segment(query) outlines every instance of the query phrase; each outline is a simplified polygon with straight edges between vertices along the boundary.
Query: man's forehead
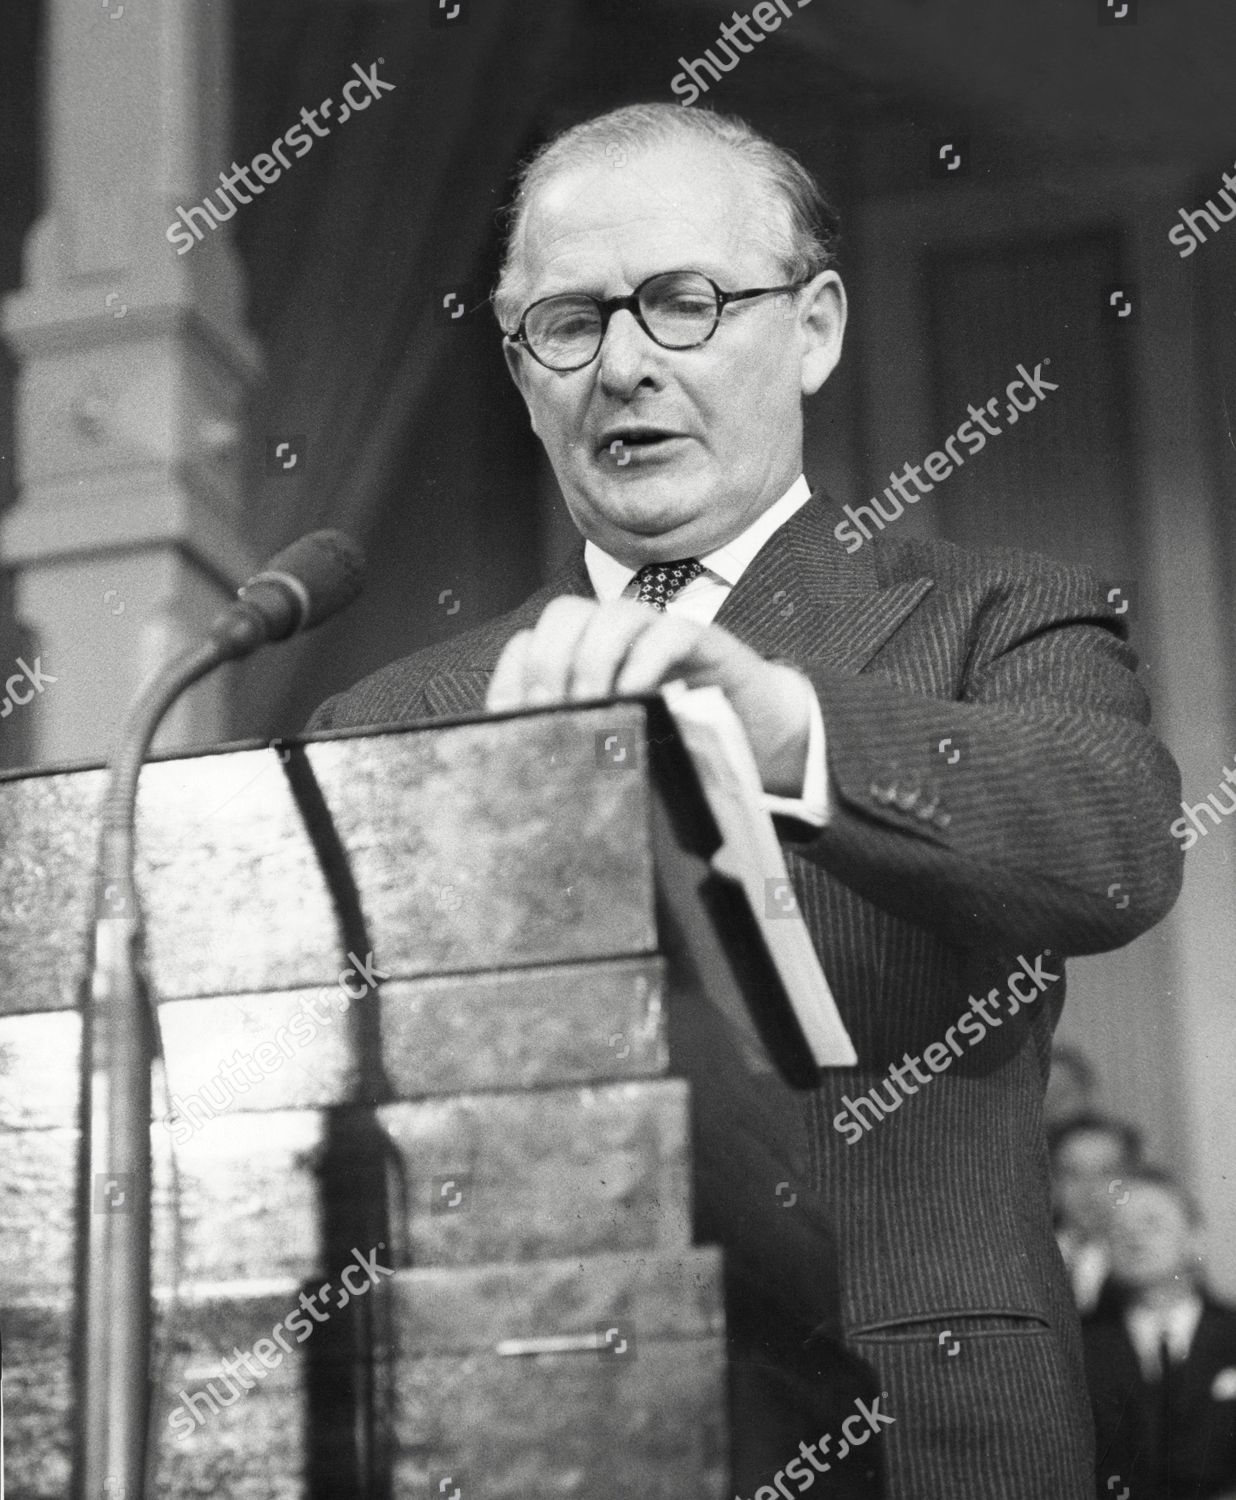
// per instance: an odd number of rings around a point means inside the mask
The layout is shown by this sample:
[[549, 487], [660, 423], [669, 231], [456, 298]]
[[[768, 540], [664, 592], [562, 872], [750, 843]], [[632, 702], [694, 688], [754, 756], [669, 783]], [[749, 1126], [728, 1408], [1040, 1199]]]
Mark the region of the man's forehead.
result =
[[577, 283], [580, 276], [603, 277], [646, 274], [688, 264], [717, 273], [763, 259], [749, 232], [753, 191], [752, 175], [725, 150], [689, 143], [672, 143], [637, 152], [625, 150], [565, 166], [538, 189], [529, 205], [519, 249], [525, 273], [534, 284], [548, 280]]

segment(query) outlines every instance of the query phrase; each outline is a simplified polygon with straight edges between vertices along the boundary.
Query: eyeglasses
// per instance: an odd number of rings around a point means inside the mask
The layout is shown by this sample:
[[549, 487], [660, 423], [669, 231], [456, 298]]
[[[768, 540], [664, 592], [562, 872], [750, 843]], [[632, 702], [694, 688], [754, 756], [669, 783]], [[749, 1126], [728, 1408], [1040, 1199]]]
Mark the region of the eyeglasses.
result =
[[657, 344], [665, 349], [684, 350], [699, 347], [712, 337], [728, 304], [773, 294], [797, 292], [806, 282], [726, 293], [704, 274], [693, 271], [672, 271], [647, 277], [630, 295], [606, 299], [575, 293], [560, 294], [537, 300], [525, 310], [515, 331], [505, 336], [511, 344], [522, 345], [542, 366], [561, 373], [583, 368], [598, 356], [610, 320], [618, 310], [630, 311], [644, 332]]

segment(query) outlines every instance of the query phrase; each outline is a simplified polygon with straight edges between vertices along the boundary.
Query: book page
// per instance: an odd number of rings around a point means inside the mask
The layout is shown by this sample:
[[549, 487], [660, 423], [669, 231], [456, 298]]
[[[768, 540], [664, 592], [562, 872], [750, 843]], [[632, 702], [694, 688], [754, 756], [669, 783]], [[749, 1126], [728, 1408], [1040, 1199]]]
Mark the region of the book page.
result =
[[857, 1057], [799, 909], [770, 814], [766, 811], [758, 769], [743, 727], [721, 687], [692, 688], [676, 680], [660, 690], [692, 759], [723, 841], [712, 861], [713, 868], [742, 886], [770, 958], [781, 979], [813, 1059], [819, 1067], [854, 1065]]

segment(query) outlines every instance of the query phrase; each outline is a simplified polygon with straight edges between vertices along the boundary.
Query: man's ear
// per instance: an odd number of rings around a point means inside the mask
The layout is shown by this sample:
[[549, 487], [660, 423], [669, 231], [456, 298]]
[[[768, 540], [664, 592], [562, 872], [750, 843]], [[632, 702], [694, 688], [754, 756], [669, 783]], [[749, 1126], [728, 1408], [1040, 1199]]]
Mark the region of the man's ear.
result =
[[841, 279], [835, 271], [827, 270], [814, 277], [799, 293], [799, 326], [804, 336], [801, 372], [801, 386], [804, 395], [811, 395], [818, 391], [829, 377], [840, 359], [847, 317], [847, 298]]
[[520, 347], [504, 339], [503, 344], [503, 352], [507, 367], [513, 381], [524, 400], [534, 433], [537, 432], [535, 410], [530, 396], [528, 363]]
[[502, 347], [506, 365], [513, 381], [527, 404], [529, 398], [526, 365], [520, 348], [504, 338]]

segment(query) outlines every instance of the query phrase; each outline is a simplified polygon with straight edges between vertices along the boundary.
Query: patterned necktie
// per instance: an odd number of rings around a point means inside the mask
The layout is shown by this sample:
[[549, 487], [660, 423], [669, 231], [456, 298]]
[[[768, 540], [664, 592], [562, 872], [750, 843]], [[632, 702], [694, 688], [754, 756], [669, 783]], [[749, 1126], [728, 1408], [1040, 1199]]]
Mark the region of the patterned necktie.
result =
[[689, 558], [676, 561], [649, 564], [642, 566], [634, 576], [639, 586], [636, 598], [640, 602], [647, 603], [660, 612], [665, 612], [667, 604], [696, 577], [705, 570], [699, 559]]

